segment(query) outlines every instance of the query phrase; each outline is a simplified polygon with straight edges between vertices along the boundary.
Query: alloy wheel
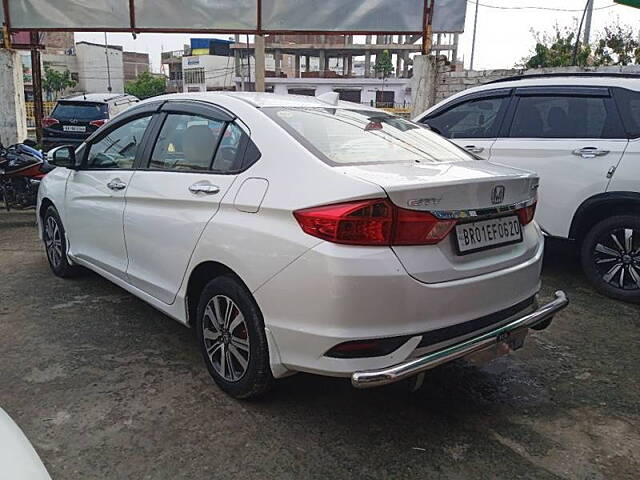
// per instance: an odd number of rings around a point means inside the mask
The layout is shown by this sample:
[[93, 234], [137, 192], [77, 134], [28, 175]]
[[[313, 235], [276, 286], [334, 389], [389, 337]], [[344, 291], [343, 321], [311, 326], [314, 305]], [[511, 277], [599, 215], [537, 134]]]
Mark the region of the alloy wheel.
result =
[[626, 227], [620, 227], [609, 231], [598, 239], [593, 252], [593, 260], [603, 282], [613, 287], [624, 290], [640, 290], [640, 230]]
[[225, 295], [215, 295], [208, 303], [205, 309], [202, 323], [203, 335], [208, 359], [216, 372], [228, 382], [237, 382], [243, 377], [247, 370], [250, 354], [248, 329], [244, 316], [234, 301]]
[[45, 230], [45, 244], [48, 258], [54, 268], [58, 268], [61, 264], [63, 252], [62, 247], [62, 235], [57, 221], [55, 217], [49, 216], [46, 221]]

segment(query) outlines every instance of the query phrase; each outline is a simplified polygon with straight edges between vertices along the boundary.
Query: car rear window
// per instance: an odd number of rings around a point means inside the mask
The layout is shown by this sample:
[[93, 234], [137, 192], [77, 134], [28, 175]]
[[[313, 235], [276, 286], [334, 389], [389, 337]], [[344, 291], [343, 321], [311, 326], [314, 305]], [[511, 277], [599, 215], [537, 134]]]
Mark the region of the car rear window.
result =
[[331, 165], [362, 164], [416, 161], [447, 162], [469, 160], [473, 158], [448, 141], [422, 126], [381, 111], [337, 108], [264, 108], [265, 112], [307, 148]]
[[52, 116], [57, 119], [91, 120], [108, 118], [108, 111], [107, 104], [102, 103], [82, 102], [59, 102], [56, 106], [52, 113]]

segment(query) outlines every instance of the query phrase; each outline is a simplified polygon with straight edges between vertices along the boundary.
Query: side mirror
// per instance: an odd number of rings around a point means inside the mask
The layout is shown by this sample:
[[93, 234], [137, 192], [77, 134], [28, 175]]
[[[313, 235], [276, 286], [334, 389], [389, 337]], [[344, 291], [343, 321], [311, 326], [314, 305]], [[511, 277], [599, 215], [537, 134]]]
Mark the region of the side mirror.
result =
[[47, 161], [51, 164], [57, 167], [60, 167], [77, 170], [75, 152], [75, 147], [68, 145], [64, 146], [60, 146], [48, 151], [47, 156]]

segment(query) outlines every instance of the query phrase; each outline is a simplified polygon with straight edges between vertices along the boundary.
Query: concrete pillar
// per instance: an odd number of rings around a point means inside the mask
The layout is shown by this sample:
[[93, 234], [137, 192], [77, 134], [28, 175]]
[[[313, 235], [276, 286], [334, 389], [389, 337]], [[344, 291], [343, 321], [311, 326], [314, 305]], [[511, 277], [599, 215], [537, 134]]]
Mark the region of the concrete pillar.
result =
[[348, 55], [347, 58], [347, 74], [350, 78], [353, 74], [353, 59], [352, 55]]
[[322, 77], [321, 78], [325, 76], [325, 71], [327, 68], [327, 61], [326, 54], [325, 50], [320, 50], [319, 53], [319, 77]]
[[282, 55], [280, 50], [276, 49], [274, 52], [275, 70], [275, 75], [278, 79], [281, 75], [281, 67]]
[[26, 109], [25, 104], [22, 63], [19, 55], [15, 50], [0, 49], [0, 84], [2, 87], [2, 94], [0, 97], [0, 141], [6, 146], [24, 141], [27, 137]]
[[310, 67], [311, 69], [310, 62], [310, 55], [306, 55], [305, 58], [305, 72], [310, 72]]
[[[371, 65], [371, 53], [368, 49], [365, 53], [365, 70], [364, 74], [365, 78], [369, 78], [370, 77]], [[365, 42], [366, 45], [370, 45], [371, 43], [372, 36], [367, 34]]]
[[[240, 51], [236, 49], [234, 51], [234, 56], [235, 76], [239, 78], [242, 74], [241, 70], [240, 55]], [[238, 34], [235, 34], [234, 38], [235, 44], [237, 47], [240, 43], [240, 39]]]
[[255, 92], [265, 92], [265, 40], [263, 35], [255, 35]]
[[435, 103], [435, 97], [437, 81], [437, 70], [434, 57], [423, 55], [416, 55], [413, 59], [413, 76], [411, 80], [412, 102], [412, 111], [411, 116], [414, 117], [421, 113]]
[[299, 54], [295, 55], [295, 78], [300, 78], [301, 62], [301, 58]]

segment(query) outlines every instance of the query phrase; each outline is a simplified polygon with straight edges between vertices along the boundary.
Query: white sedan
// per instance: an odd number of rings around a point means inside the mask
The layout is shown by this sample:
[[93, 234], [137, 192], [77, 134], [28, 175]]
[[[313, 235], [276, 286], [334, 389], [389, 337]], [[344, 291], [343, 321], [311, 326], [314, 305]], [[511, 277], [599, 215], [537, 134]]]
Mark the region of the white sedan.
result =
[[39, 190], [38, 217], [50, 267], [57, 276], [70, 277], [81, 266], [93, 270], [182, 323], [195, 327], [206, 366], [216, 383], [227, 393], [242, 399], [265, 392], [275, 379], [300, 371], [350, 378], [355, 387], [377, 386], [413, 376], [444, 362], [479, 352], [500, 353], [520, 347], [529, 327], [543, 328], [568, 301], [561, 291], [552, 303], [539, 307], [536, 302], [543, 249], [541, 231], [533, 221], [538, 180], [534, 174], [481, 161], [421, 126], [375, 109], [338, 101], [332, 94], [318, 98], [245, 93], [195, 93], [157, 97], [131, 108], [94, 133], [78, 150], [63, 146], [48, 153], [50, 161], [59, 167], [46, 177]]

